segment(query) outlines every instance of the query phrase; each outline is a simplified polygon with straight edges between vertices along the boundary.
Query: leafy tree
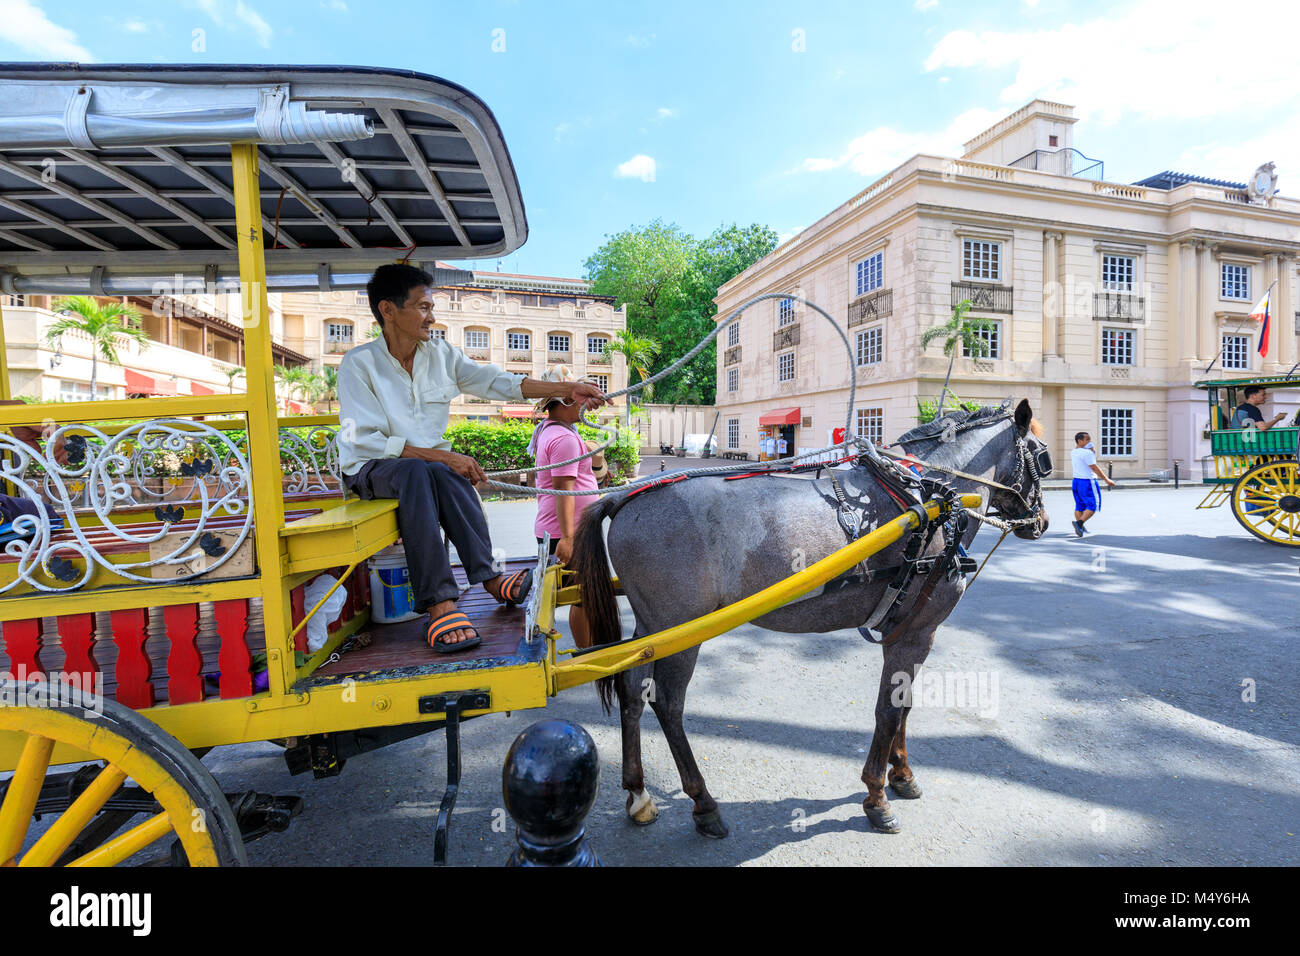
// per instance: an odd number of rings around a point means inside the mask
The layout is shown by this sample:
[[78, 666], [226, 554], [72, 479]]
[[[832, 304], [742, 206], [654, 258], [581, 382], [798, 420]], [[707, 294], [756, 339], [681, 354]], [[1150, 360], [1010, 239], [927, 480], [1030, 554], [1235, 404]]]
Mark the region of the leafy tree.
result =
[[337, 400], [338, 378], [338, 366], [325, 365], [321, 376], [324, 386], [322, 397], [328, 404], [328, 412], [333, 412], [333, 403]]
[[64, 313], [47, 331], [46, 340], [52, 347], [59, 347], [64, 335], [70, 332], [80, 332], [91, 340], [91, 400], [97, 400], [97, 366], [100, 358], [114, 365], [120, 364], [117, 348], [121, 338], [134, 342], [143, 350], [148, 348], [151, 340], [141, 326], [141, 315], [135, 307], [116, 302], [102, 303], [90, 296], [68, 296], [54, 303], [54, 311]]
[[312, 374], [306, 366], [295, 366], [289, 367], [277, 364], [274, 368], [275, 377], [284, 385], [285, 395], [285, 411], [287, 415], [289, 401], [306, 387], [307, 379]]
[[243, 366], [232, 366], [222, 370], [223, 374], [227, 377], [230, 393], [233, 394], [233, 386], [235, 379], [247, 375]]
[[936, 408], [943, 409], [959, 343], [972, 357], [982, 357], [988, 353], [988, 342], [978, 333], [991, 329], [991, 323], [986, 320], [969, 320], [964, 317], [973, 305], [969, 300], [963, 300], [954, 307], [951, 319], [945, 324], [933, 327], [921, 333], [919, 342], [921, 351], [925, 350], [932, 341], [943, 339], [943, 352], [951, 358]]

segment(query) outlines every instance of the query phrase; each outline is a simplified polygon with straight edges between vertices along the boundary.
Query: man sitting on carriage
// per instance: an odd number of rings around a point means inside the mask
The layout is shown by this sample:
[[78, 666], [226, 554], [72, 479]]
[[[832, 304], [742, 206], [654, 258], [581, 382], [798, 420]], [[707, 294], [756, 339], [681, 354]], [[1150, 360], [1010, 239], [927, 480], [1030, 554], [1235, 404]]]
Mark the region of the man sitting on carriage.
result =
[[494, 565], [490, 537], [482, 506], [472, 486], [488, 480], [474, 458], [454, 452], [444, 436], [452, 400], [461, 393], [498, 401], [555, 398], [596, 408], [608, 401], [597, 387], [579, 382], [543, 382], [471, 360], [465, 353], [433, 335], [433, 278], [428, 272], [402, 263], [379, 266], [366, 286], [370, 308], [383, 334], [345, 354], [338, 375], [340, 465], [347, 488], [364, 499], [395, 498], [398, 502], [397, 521], [406, 552], [416, 610], [428, 611], [427, 641], [433, 649], [445, 653], [466, 650], [481, 642], [469, 618], [457, 610], [458, 587], [436, 529], [440, 523], [457, 552], [471, 584], [481, 583], [497, 601], [513, 605], [524, 601], [533, 580], [527, 570], [504, 576]]

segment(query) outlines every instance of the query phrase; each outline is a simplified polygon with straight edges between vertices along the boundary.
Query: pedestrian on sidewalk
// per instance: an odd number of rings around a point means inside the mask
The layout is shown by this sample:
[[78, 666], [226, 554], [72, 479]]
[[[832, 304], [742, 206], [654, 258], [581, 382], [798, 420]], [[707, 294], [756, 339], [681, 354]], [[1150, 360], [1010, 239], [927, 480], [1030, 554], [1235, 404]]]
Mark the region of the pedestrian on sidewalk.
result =
[[1087, 530], [1084, 523], [1101, 508], [1101, 494], [1097, 479], [1106, 482], [1107, 486], [1113, 488], [1116, 483], [1105, 475], [1098, 465], [1089, 434], [1081, 431], [1075, 435], [1076, 448], [1071, 451], [1072, 471], [1072, 487], [1075, 503], [1073, 526], [1077, 537], [1083, 537]]

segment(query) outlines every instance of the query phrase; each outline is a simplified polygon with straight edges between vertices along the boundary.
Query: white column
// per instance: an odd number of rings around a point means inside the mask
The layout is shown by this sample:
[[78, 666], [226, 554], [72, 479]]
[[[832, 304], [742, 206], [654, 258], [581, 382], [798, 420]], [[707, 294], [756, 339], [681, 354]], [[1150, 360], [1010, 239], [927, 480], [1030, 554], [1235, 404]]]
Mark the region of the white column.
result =
[[1044, 231], [1042, 283], [1043, 356], [1063, 356], [1064, 352], [1061, 330], [1059, 324], [1064, 313], [1064, 293], [1059, 276], [1059, 249], [1063, 234], [1059, 232]]
[[1184, 241], [1177, 245], [1179, 286], [1176, 290], [1171, 290], [1171, 300], [1176, 310], [1175, 327], [1178, 333], [1178, 360], [1183, 369], [1197, 361], [1197, 341], [1196, 337], [1198, 301], [1197, 296], [1197, 252], [1195, 242]]
[[1217, 263], [1214, 254], [1218, 244], [1200, 242], [1197, 251], [1199, 300], [1195, 318], [1197, 333], [1197, 362], [1208, 364], [1218, 354], [1221, 344], [1216, 333], [1218, 325], [1214, 315], [1219, 296]]
[[1295, 300], [1293, 294], [1293, 282], [1295, 274], [1295, 264], [1288, 253], [1277, 253], [1275, 272], [1278, 282], [1274, 296], [1278, 306], [1273, 310], [1270, 353], [1274, 355], [1282, 373], [1288, 372], [1297, 361], [1297, 340], [1295, 332]]

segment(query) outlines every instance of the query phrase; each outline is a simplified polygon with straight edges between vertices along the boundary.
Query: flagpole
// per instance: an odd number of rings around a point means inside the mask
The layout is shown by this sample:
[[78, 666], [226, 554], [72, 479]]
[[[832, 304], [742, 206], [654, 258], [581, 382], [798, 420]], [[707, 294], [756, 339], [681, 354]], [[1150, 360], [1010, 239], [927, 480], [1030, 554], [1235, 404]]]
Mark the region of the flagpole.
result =
[[[1221, 348], [1203, 374], [1209, 373], [1213, 367], [1218, 361], [1224, 350], [1225, 346], [1221, 344]], [[1248, 315], [1231, 331], [1234, 333], [1240, 330], [1251, 317], [1252, 316]], [[1272, 288], [1277, 284], [1277, 280], [1274, 280], [1267, 289], [1265, 294], [1265, 298], [1271, 295]], [[1299, 361], [1296, 366], [1300, 366]]]

